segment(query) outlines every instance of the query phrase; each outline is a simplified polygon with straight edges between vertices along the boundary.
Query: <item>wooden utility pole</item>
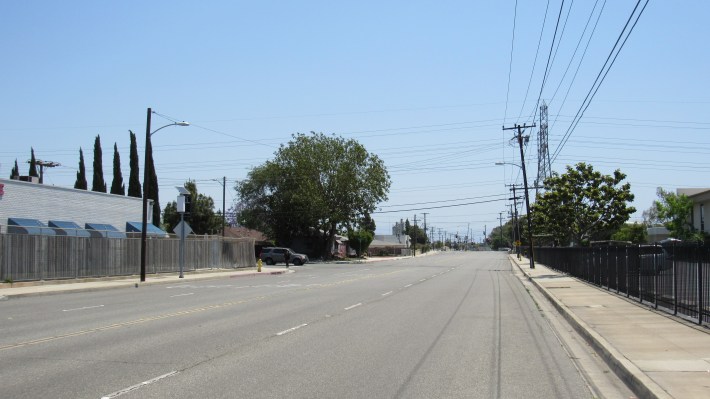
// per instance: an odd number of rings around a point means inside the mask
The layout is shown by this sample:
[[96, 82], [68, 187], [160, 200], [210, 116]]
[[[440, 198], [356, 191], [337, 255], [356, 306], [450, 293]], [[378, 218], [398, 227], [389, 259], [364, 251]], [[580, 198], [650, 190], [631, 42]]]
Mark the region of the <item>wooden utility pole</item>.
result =
[[523, 129], [534, 127], [536, 126], [535, 124], [529, 125], [525, 124], [521, 125], [516, 124], [514, 127], [507, 128], [503, 127], [503, 130], [517, 130], [517, 134], [516, 137], [519, 145], [521, 161], [521, 167], [523, 174], [524, 185], [527, 216], [529, 246], [530, 254], [530, 268], [535, 269], [534, 258], [534, 249], [532, 225], [532, 217], [530, 210], [526, 169], [523, 146], [523, 141], [527, 142], [529, 140], [529, 136], [523, 137], [522, 133]]

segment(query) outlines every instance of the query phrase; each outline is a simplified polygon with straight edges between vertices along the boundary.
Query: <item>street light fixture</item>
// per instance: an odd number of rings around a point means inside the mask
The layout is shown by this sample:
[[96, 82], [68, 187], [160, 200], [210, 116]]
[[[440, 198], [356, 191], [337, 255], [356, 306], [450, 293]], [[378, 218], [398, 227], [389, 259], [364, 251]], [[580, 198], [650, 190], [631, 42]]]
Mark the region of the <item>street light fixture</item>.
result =
[[171, 123], [161, 127], [151, 132], [151, 117], [153, 112], [151, 108], [147, 108], [147, 117], [146, 130], [145, 147], [144, 166], [143, 199], [141, 241], [141, 248], [140, 281], [144, 282], [146, 278], [147, 230], [147, 218], [148, 190], [150, 186], [150, 182], [148, 172], [148, 160], [149, 154], [148, 145], [150, 141], [150, 137], [161, 129], [171, 126], [189, 126], [190, 124], [184, 121]]

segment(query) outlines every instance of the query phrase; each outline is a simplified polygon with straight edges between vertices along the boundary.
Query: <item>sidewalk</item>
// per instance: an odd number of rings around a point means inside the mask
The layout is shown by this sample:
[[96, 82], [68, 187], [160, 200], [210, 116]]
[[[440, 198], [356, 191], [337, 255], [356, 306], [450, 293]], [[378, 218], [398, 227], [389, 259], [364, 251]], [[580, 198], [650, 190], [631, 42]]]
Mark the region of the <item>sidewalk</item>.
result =
[[660, 312], [623, 297], [557, 272], [537, 263], [535, 269], [530, 269], [528, 259], [518, 261], [515, 256], [510, 256], [511, 260], [550, 301], [575, 329], [640, 398], [710, 398], [710, 330]]
[[208, 279], [229, 277], [231, 278], [264, 275], [274, 275], [294, 272], [284, 267], [262, 267], [262, 272], [257, 272], [256, 268], [236, 269], [227, 270], [223, 269], [202, 270], [193, 272], [183, 272], [184, 278], [179, 278], [179, 273], [157, 274], [146, 275], [146, 282], [140, 282], [138, 276], [111, 278], [57, 280], [28, 282], [19, 282], [11, 285], [6, 283], [0, 284], [0, 301], [15, 297], [47, 295], [70, 292], [95, 291], [116, 288], [137, 287], [158, 284], [177, 284]]

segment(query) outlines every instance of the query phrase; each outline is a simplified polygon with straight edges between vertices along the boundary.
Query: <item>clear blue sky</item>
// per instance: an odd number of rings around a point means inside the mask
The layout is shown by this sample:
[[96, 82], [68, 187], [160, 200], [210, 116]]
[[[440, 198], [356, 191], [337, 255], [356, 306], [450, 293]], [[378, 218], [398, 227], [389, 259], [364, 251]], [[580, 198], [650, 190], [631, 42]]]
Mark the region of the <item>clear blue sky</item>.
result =
[[[113, 143], [118, 143], [126, 183], [128, 179], [129, 128], [138, 135], [141, 166], [147, 106], [168, 117], [191, 122], [193, 127], [169, 127], [152, 136], [162, 205], [178, 193], [173, 187], [191, 179], [221, 207], [221, 185], [212, 179], [228, 178], [227, 205], [237, 199], [232, 186], [252, 168], [272, 158], [275, 149], [295, 132], [317, 131], [357, 139], [386, 162], [393, 181], [389, 199], [375, 216], [379, 233], [389, 233], [393, 222], [427, 212], [427, 224], [446, 232], [465, 234], [469, 226], [476, 240], [498, 223], [499, 212], [507, 212], [507, 184], [522, 181], [516, 166], [494, 166], [495, 162], [520, 162], [517, 148], [509, 144], [513, 133], [500, 127], [532, 121], [539, 96], [549, 104], [549, 152], [558, 152], [551, 169], [560, 172], [569, 164], [585, 161], [607, 174], [618, 168], [627, 174], [636, 198], [636, 221], [655, 198], [655, 188], [709, 187], [710, 108], [708, 49], [710, 1], [651, 1], [577, 127], [568, 129], [637, 1], [627, 0], [565, 0], [544, 88], [540, 94], [561, 1], [546, 1], [496, 1], [258, 1], [120, 1], [25, 1], [0, 4], [1, 91], [0, 102], [0, 174], [7, 178], [16, 158], [24, 175], [32, 146], [38, 158], [63, 164], [46, 172], [44, 183], [72, 187], [78, 167], [78, 149], [84, 148], [90, 185], [94, 137], [102, 136], [104, 178], [111, 183]], [[531, 182], [537, 174], [537, 129], [530, 129], [531, 140], [526, 151]], [[604, 8], [581, 64], [581, 57], [602, 4]], [[170, 122], [154, 115], [154, 128]], [[560, 148], [565, 133], [569, 140]]]

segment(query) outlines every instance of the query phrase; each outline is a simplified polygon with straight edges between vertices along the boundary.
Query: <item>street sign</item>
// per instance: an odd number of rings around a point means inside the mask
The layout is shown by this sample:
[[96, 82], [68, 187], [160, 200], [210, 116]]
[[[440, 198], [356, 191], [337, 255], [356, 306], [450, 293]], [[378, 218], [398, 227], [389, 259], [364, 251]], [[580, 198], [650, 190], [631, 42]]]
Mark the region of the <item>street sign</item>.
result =
[[[183, 220], [179, 222], [176, 226], [173, 231], [179, 238], [185, 238], [181, 235], [183, 234], [187, 236], [192, 233], [192, 230], [188, 223]], [[182, 226], [184, 223], [184, 229]]]

